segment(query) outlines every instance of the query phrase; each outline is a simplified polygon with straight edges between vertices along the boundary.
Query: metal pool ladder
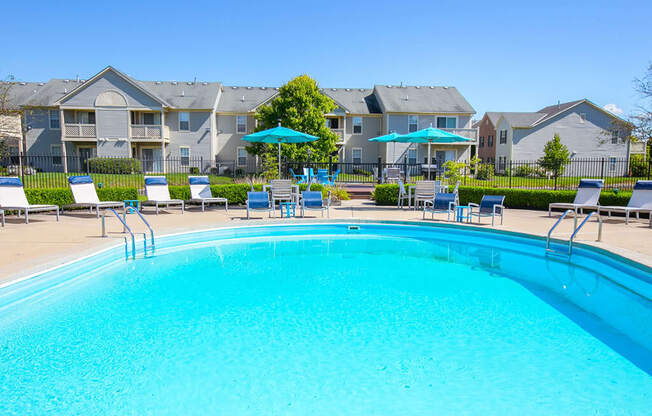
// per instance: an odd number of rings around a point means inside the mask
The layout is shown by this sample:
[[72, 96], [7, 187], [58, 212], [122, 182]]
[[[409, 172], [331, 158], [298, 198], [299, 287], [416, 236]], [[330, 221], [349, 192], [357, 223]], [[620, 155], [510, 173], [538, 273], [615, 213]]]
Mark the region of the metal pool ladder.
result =
[[[134, 207], [129, 206], [124, 209], [122, 218], [115, 209], [109, 208], [104, 211], [102, 215], [102, 237], [107, 237], [105, 218], [107, 214], [107, 211], [113, 214], [123, 225], [123, 232], [129, 232], [131, 239], [131, 249], [132, 259], [135, 259], [136, 255], [135, 235], [126, 222], [126, 214], [130, 211], [135, 212], [150, 231], [152, 252], [155, 252], [155, 243], [154, 232], [151, 226], [138, 210]], [[147, 254], [147, 233], [143, 233], [143, 242], [144, 254]], [[125, 243], [125, 258], [129, 259], [128, 241], [127, 237], [124, 237]]]
[[[574, 229], [568, 241], [568, 250], [567, 254], [569, 257], [572, 255], [573, 243], [574, 239], [582, 228], [588, 221], [591, 217], [595, 215], [599, 223], [597, 241], [601, 241], [602, 237], [602, 227], [603, 223], [601, 217], [597, 211], [593, 211], [588, 215], [585, 218], [578, 226], [577, 223], [577, 217], [574, 218]], [[550, 229], [547, 235], [546, 242], [546, 254], [550, 253], [557, 254], [565, 254], [558, 251], [551, 249], [550, 246], [551, 234], [564, 218], [570, 213], [575, 211], [568, 209], [570, 210], [566, 210]]]

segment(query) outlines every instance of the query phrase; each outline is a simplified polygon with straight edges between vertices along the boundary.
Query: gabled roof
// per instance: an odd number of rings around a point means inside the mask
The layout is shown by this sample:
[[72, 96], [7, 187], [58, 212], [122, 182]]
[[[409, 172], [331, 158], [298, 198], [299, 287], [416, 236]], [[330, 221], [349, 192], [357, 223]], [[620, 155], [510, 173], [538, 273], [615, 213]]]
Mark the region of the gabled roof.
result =
[[546, 121], [555, 116], [583, 102], [589, 102], [585, 99], [580, 99], [582, 100], [577, 100], [573, 101], [545, 107], [537, 112], [545, 115], [535, 124], [539, 124]]
[[498, 122], [498, 121], [503, 113], [499, 112], [487, 112], [485, 113], [491, 122], [494, 126], [495, 127]]
[[270, 87], [254, 87], [232, 86], [223, 86], [221, 96], [217, 106], [217, 112], [224, 112], [247, 113], [255, 110], [257, 107], [273, 98], [278, 92], [278, 88]]
[[378, 99], [381, 103], [386, 112], [440, 113], [462, 113], [475, 114], [475, 110], [459, 92], [455, 87], [427, 86], [387, 86], [375, 85], [374, 90]]
[[507, 123], [512, 127], [528, 127], [532, 126], [535, 122], [541, 119], [545, 114], [536, 112], [504, 112], [499, 114], [502, 116], [498, 119], [498, 123], [501, 118], [506, 120]]
[[21, 105], [35, 107], [51, 107], [56, 106], [59, 100], [74, 90], [83, 85], [84, 81], [79, 80], [61, 79], [52, 79], [44, 84], [39, 86], [36, 92], [27, 98]]
[[345, 111], [351, 114], [375, 114], [382, 113], [372, 89], [356, 88], [325, 88], [320, 91], [332, 99]]
[[[29, 98], [36, 94], [46, 83], [40, 82], [10, 82], [11, 85], [8, 91], [8, 102], [5, 104], [11, 109], [17, 109], [30, 99]], [[7, 84], [2, 81], [3, 87]]]
[[169, 104], [170, 107], [181, 109], [210, 109], [214, 108], [221, 86], [220, 82], [187, 82], [165, 81], [137, 81], [142, 87], [152, 92]]
[[170, 107], [170, 105], [164, 100], [148, 89], [138, 81], [114, 68], [112, 66], [108, 66], [86, 81], [82, 83], [76, 88], [70, 92], [64, 95], [56, 101], [56, 105], [82, 91], [86, 86], [91, 84], [108, 72], [112, 72], [132, 85], [139, 90], [165, 107]]

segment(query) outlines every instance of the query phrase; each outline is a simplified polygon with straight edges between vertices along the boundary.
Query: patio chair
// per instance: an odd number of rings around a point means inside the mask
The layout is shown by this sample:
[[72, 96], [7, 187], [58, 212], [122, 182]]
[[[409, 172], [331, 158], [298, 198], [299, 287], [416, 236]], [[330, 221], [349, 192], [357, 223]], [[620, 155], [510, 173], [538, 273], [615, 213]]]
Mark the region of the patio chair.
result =
[[202, 212], [205, 212], [205, 204], [216, 203], [214, 204], [225, 203], [225, 211], [228, 212], [228, 199], [221, 197], [214, 197], [210, 188], [210, 182], [208, 176], [188, 176], [191, 195], [191, 198], [189, 202], [197, 203], [201, 203]]
[[652, 225], [652, 180], [638, 180], [635, 185], [631, 196], [627, 206], [599, 206], [599, 212], [607, 212], [610, 218], [612, 212], [623, 213], [625, 214], [625, 223], [629, 224], [629, 218], [631, 213], [635, 213], [638, 220], [640, 213], [647, 213], [650, 217], [650, 222]]
[[418, 207], [420, 201], [425, 204], [426, 201], [432, 201], [435, 196], [435, 188], [436, 184], [435, 181], [417, 181], [415, 185], [413, 201], [414, 201], [414, 207], [415, 211]]
[[386, 169], [386, 173], [385, 182], [396, 182], [400, 180], [400, 168], [393, 167], [389, 167]]
[[250, 212], [255, 211], [267, 211], [270, 218], [274, 210], [274, 204], [270, 200], [270, 196], [268, 192], [264, 191], [248, 191], [247, 194], [246, 208], [247, 212], [247, 219], [251, 218], [250, 217]]
[[145, 176], [145, 182], [146, 194], [148, 201], [154, 203], [156, 208], [156, 216], [159, 212], [159, 205], [165, 205], [167, 210], [170, 205], [181, 205], [181, 212], [183, 215], [185, 205], [183, 200], [177, 199], [171, 199], [168, 187], [166, 176]]
[[328, 171], [327, 169], [318, 169], [317, 175], [316, 178], [317, 182], [324, 185], [329, 184], [330, 181]]
[[455, 185], [453, 190], [452, 193], [459, 194], [459, 191], [460, 181], [458, 180]]
[[[491, 195], [484, 195], [479, 205], [474, 203], [469, 203], [470, 209], [470, 214], [471, 220], [473, 216], [478, 217], [478, 223], [480, 223], [480, 217], [492, 217], [492, 226], [494, 226], [495, 215], [499, 215], [501, 219], [501, 226], [503, 223], [504, 205], [503, 205], [505, 196]], [[479, 209], [474, 213], [474, 208]]]
[[93, 211], [95, 207], [96, 217], [99, 218], [99, 210], [103, 208], [121, 208], [124, 210], [125, 206], [123, 201], [100, 201], [97, 194], [92, 178], [88, 175], [82, 176], [72, 176], [68, 177], [69, 186], [72, 192], [75, 203], [62, 207], [62, 213], [65, 208], [84, 207], [89, 207], [91, 214]]
[[292, 168], [289, 168], [289, 172], [292, 176], [294, 180], [296, 180], [298, 184], [301, 184], [306, 182], [307, 180], [305, 175], [300, 175], [296, 174]]
[[330, 180], [329, 185], [334, 186], [335, 184], [335, 182], [338, 176], [341, 172], [340, 168], [339, 170], [338, 168], [332, 176]]
[[423, 215], [423, 219], [425, 219], [426, 212], [430, 212], [432, 215], [432, 219], [434, 219], [434, 213], [447, 213], [447, 220], [450, 221], [450, 217], [451, 213], [455, 216], [455, 208], [457, 205], [457, 195], [454, 193], [437, 193], [432, 201], [429, 200], [430, 204], [424, 203]]
[[280, 179], [276, 180], [270, 180], [271, 195], [271, 199], [273, 207], [277, 201], [280, 203], [285, 201], [290, 202], [296, 202], [296, 196], [293, 192], [292, 187], [292, 180], [283, 180]]
[[313, 168], [303, 168], [304, 177], [306, 178], [306, 182], [308, 182], [315, 176], [314, 173]]
[[399, 189], [398, 200], [397, 208], [403, 208], [404, 206], [404, 200], [408, 200], [408, 207], [411, 205], [410, 196], [408, 192], [407, 192], [403, 183], [399, 178], [398, 183], [397, 181]]
[[573, 210], [575, 215], [582, 214], [584, 209], [593, 209], [597, 210], [599, 206], [599, 197], [604, 184], [604, 180], [592, 179], [581, 179], [575, 198], [573, 203], [550, 203], [548, 213], [550, 218], [552, 209]]
[[20, 218], [21, 211], [25, 211], [25, 224], [29, 223], [29, 212], [56, 211], [56, 219], [59, 220], [59, 208], [57, 205], [31, 204], [27, 200], [21, 180], [17, 177], [0, 177], [0, 207], [3, 211], [3, 225], [4, 223], [4, 211], [6, 210], [17, 211], [17, 214]]
[[328, 212], [327, 213], [327, 217], [330, 218], [330, 211], [331, 193], [329, 190], [327, 200], [322, 200], [322, 191], [305, 191], [302, 193], [301, 204], [301, 216], [304, 217], [306, 210], [320, 210], [323, 218], [324, 211]]

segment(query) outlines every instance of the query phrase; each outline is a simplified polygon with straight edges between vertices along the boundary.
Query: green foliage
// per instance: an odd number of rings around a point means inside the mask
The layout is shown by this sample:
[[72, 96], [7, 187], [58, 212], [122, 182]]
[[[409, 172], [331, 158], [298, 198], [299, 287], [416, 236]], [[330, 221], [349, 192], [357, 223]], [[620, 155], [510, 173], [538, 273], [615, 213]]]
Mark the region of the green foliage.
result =
[[[69, 188], [39, 188], [37, 189], [25, 189], [26, 196], [30, 204], [39, 204], [56, 205], [60, 206], [74, 204], [74, 199], [72, 193]], [[96, 190], [100, 201], [121, 201], [131, 199], [133, 200], [138, 199], [138, 192], [136, 188], [104, 188]]]
[[262, 155], [262, 171], [261, 176], [267, 180], [278, 178], [278, 158], [277, 153], [273, 152], [267, 152]]
[[101, 158], [91, 158], [87, 160], [88, 170], [93, 173], [120, 174], [128, 174], [140, 172], [142, 170], [141, 163], [139, 160], [132, 158]]
[[[281, 144], [281, 151], [282, 157], [295, 161], [307, 161], [309, 148], [311, 153], [311, 160], [317, 162], [326, 162], [328, 158], [336, 149], [335, 145], [337, 137], [326, 125], [325, 114], [331, 112], [336, 106], [332, 99], [322, 94], [316, 81], [307, 75], [302, 75], [293, 79], [279, 89], [279, 95], [268, 104], [259, 107], [255, 116], [258, 122], [257, 131], [277, 127], [279, 120], [282, 126], [319, 137], [315, 142], [295, 144]], [[250, 154], [261, 155], [278, 152], [275, 144], [253, 143], [246, 148]]]
[[477, 168], [476, 179], [481, 180], [489, 180], [493, 178], [494, 174], [494, 165], [492, 164], [486, 164], [482, 163], [477, 166]]
[[325, 198], [330, 190], [331, 194], [332, 201], [338, 201], [349, 200], [350, 198], [348, 193], [343, 187], [339, 186], [326, 186], [322, 192]]
[[192, 175], [199, 175], [200, 173], [200, 171], [198, 167], [190, 167], [189, 169], [189, 173]]
[[545, 171], [538, 167], [534, 167], [529, 165], [521, 165], [514, 168], [513, 169], [512, 175], [516, 177], [533, 177], [531, 178], [545, 177]]
[[[557, 202], [573, 202], [575, 197], [576, 191], [566, 190], [561, 191], [496, 188], [472, 187], [467, 187], [461, 186], [459, 189], [460, 204], [465, 205], [471, 202], [480, 203], [483, 195], [505, 195], [505, 206], [509, 208], [541, 210], [547, 210], [550, 203]], [[375, 197], [376, 205], [397, 205], [399, 187], [395, 184], [384, 184], [375, 186]], [[605, 191], [601, 194], [600, 201], [601, 205], [607, 205], [626, 206], [631, 196], [631, 192], [622, 192], [617, 194]]]
[[558, 175], [562, 175], [565, 169], [565, 165], [569, 163], [570, 159], [570, 154], [567, 147], [561, 143], [559, 135], [555, 132], [554, 138], [545, 144], [544, 149], [544, 155], [538, 160], [541, 167]]
[[454, 184], [458, 181], [461, 181], [462, 177], [462, 170], [466, 168], [466, 163], [462, 162], [458, 162], [451, 160], [449, 160], [442, 166], [446, 169], [444, 174], [448, 179], [449, 184]]
[[4, 158], [8, 156], [9, 156], [9, 147], [6, 142], [5, 140], [0, 140], [0, 159]]
[[632, 155], [630, 159], [630, 176], [637, 177], [642, 177], [647, 176], [648, 168], [648, 163], [644, 159], [643, 155]]
[[372, 176], [373, 174], [372, 172], [365, 170], [361, 168], [354, 168], [353, 170], [353, 174], [360, 175], [368, 176]]

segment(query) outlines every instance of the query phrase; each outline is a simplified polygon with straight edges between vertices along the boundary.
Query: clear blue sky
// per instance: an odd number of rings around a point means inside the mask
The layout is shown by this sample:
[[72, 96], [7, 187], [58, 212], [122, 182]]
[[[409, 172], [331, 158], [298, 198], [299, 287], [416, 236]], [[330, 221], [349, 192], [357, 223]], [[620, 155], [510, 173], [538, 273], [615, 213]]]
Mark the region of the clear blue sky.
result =
[[614, 104], [628, 113], [634, 109], [638, 99], [632, 89], [632, 78], [642, 75], [652, 57], [652, 1], [551, 1], [534, 3], [527, 1], [467, 1], [463, 2], [417, 1], [285, 1], [253, 3], [244, 1], [154, 2], [133, 0], [102, 2], [6, 2], [2, 5], [0, 76], [14, 75], [18, 80], [43, 81], [53, 78], [89, 77], [109, 64], [141, 80], [193, 80], [221, 81], [226, 84], [276, 86], [303, 72], [315, 77], [323, 87], [371, 87], [375, 84], [455, 85], [481, 115], [484, 111], [532, 111], [551, 104], [586, 97], [601, 105]]

